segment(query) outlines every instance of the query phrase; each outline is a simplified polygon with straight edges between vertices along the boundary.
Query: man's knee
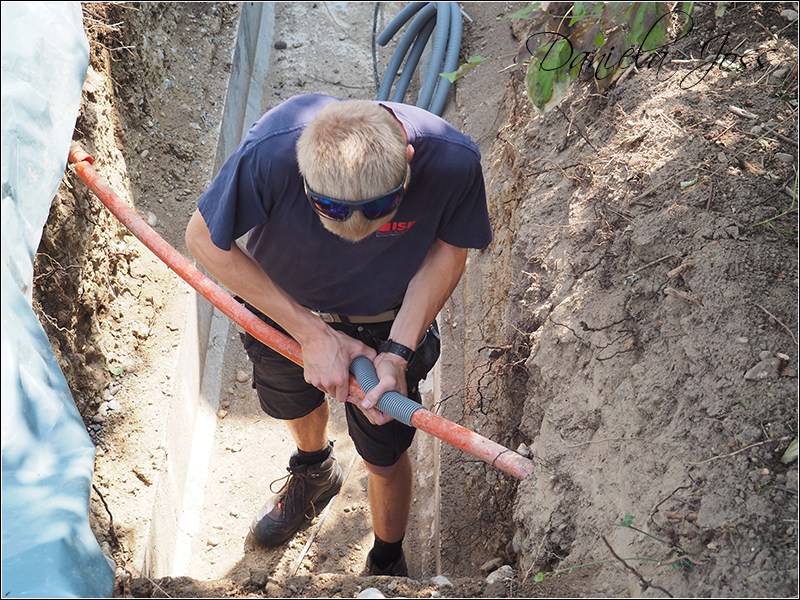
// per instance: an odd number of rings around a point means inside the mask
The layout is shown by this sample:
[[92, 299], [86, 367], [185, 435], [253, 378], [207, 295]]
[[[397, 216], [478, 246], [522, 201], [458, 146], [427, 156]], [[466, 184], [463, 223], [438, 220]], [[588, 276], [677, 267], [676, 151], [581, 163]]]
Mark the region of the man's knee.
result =
[[387, 466], [380, 466], [372, 464], [365, 460], [363, 461], [370, 474], [388, 480], [394, 479], [398, 474], [402, 474], [410, 471], [411, 467], [410, 459], [407, 450], [401, 456], [393, 465]]

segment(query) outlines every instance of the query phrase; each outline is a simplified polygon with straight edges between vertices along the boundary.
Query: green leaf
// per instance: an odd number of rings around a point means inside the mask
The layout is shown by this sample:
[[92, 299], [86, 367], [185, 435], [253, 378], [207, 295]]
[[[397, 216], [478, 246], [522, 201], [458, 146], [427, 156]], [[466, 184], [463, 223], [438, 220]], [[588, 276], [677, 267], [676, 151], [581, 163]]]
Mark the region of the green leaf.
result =
[[566, 95], [570, 85], [579, 72], [581, 64], [571, 65], [572, 53], [569, 43], [565, 38], [554, 42], [539, 49], [530, 62], [526, 76], [526, 91], [536, 111], [540, 114], [544, 114], [556, 106]]
[[541, 5], [541, 2], [536, 2], [529, 6], [504, 17], [502, 20], [511, 19], [528, 19], [530, 14], [540, 9]]
[[632, 515], [626, 515], [622, 521], [621, 524], [622, 526], [629, 527], [631, 526], [633, 522], [635, 517]]
[[462, 64], [456, 71], [449, 73], [442, 73], [439, 75], [449, 80], [451, 84], [463, 76], [482, 62], [488, 58], [485, 57], [475, 56], [469, 58], [467, 63]]
[[570, 35], [569, 40], [572, 45], [574, 52], [591, 52], [596, 49], [595, 44], [596, 40], [602, 36], [601, 26], [599, 19], [585, 19], [578, 24]]
[[606, 27], [610, 28], [624, 24], [629, 20], [631, 11], [632, 11], [636, 3], [626, 2], [607, 2], [603, 11], [603, 18], [606, 24]]
[[109, 365], [108, 368], [109, 372], [114, 376], [118, 376], [124, 373], [126, 369], [122, 366]]
[[715, 15], [717, 18], [721, 18], [725, 13], [727, 6], [730, 2], [717, 2], [717, 6], [715, 10]]
[[542, 572], [538, 572], [534, 578], [534, 581], [537, 582], [542, 582], [544, 578], [544, 574]]
[[788, 464], [797, 460], [798, 458], [798, 438], [795, 438], [784, 453], [781, 458], [781, 463]]
[[614, 81], [620, 77], [629, 64], [630, 58], [633, 54], [628, 36], [623, 27], [617, 27], [608, 32], [606, 38], [595, 59], [595, 77], [598, 89], [602, 92], [610, 86]]
[[643, 52], [650, 52], [665, 45], [667, 38], [667, 28], [670, 20], [665, 3], [657, 2], [637, 3], [636, 9], [632, 11], [628, 24], [630, 40], [641, 46]]

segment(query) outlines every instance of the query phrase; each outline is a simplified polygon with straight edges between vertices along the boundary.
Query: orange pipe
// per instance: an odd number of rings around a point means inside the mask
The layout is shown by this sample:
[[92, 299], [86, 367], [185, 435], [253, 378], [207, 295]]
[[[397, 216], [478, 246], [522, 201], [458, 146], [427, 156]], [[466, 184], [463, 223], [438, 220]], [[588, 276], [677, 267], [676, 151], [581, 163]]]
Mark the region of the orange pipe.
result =
[[[140, 240], [176, 273], [226, 315], [260, 341], [295, 363], [302, 366], [301, 346], [296, 341], [272, 328], [254, 315], [198, 269], [187, 259], [173, 248], [132, 209], [124, 203], [94, 169], [92, 157], [74, 143], [68, 156], [79, 176], [107, 208]], [[512, 451], [482, 436], [429, 411], [423, 407], [415, 411], [410, 420], [413, 426], [446, 442], [521, 480], [529, 475], [533, 466], [531, 461]], [[360, 399], [364, 399], [364, 392], [351, 374], [350, 383], [350, 394]]]

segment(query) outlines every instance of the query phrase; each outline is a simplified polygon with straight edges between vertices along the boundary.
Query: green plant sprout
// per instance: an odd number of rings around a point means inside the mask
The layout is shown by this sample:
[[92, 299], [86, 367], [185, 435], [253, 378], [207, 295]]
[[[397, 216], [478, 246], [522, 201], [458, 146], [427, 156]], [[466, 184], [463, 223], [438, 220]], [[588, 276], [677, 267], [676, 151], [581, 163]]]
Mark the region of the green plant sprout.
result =
[[[635, 557], [606, 559], [567, 567], [547, 573], [539, 572], [534, 576], [534, 582], [541, 582], [546, 575], [550, 576], [562, 574], [568, 574], [577, 569], [593, 566], [617, 562], [621, 559], [623, 562], [632, 561], [641, 561], [663, 563], [663, 560], [650, 557], [634, 556]], [[611, 525], [625, 527], [640, 533], [657, 541], [668, 545], [667, 540], [655, 536], [632, 525], [634, 519], [634, 515], [626, 515], [620, 523], [611, 523]], [[688, 556], [688, 552], [677, 546], [678, 557], [686, 557], [670, 562], [673, 569], [679, 568], [689, 572], [693, 571], [693, 564]]]
[[[606, 560], [595, 561], [561, 569], [547, 573], [538, 572], [534, 578], [534, 582], [542, 582], [545, 576], [545, 575], [552, 576], [562, 574], [568, 574], [577, 569], [604, 564], [618, 562], [618, 559], [604, 559]], [[629, 557], [621, 559], [624, 561], [632, 561], [636, 560], [640, 561], [657, 562], [660, 560], [649, 557]]]
[[[611, 525], [623, 527], [633, 530], [661, 543], [669, 545], [668, 541], [651, 534], [632, 525], [633, 521], [635, 517], [632, 515], [626, 515], [621, 523], [611, 523]], [[673, 568], [681, 568], [687, 571], [693, 571], [693, 563], [687, 558], [671, 562]], [[679, 546], [676, 546], [678, 556], [688, 556], [689, 553]]]
[[468, 72], [474, 68], [489, 57], [474, 56], [469, 58], [467, 63], [462, 64], [456, 71], [448, 73], [442, 73], [439, 75], [449, 80], [448, 81], [452, 84], [458, 79], [464, 76]]

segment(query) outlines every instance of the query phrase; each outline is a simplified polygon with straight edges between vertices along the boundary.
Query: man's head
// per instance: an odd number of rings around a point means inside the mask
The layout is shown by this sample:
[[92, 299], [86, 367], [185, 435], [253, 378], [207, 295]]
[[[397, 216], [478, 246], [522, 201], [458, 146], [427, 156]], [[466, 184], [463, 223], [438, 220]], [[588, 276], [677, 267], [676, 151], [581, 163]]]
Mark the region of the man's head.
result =
[[355, 203], [350, 216], [342, 222], [320, 216], [325, 228], [348, 241], [359, 241], [369, 236], [390, 220], [395, 210], [376, 220], [368, 220], [356, 206], [361, 201], [379, 198], [409, 182], [408, 162], [413, 152], [407, 145], [405, 132], [393, 114], [379, 105], [362, 101], [343, 101], [329, 104], [321, 110], [300, 136], [297, 145], [298, 164], [308, 189], [321, 196], [332, 199]]

